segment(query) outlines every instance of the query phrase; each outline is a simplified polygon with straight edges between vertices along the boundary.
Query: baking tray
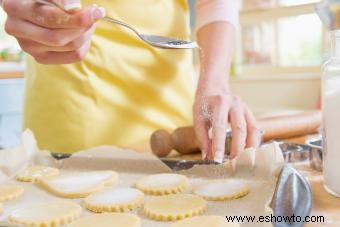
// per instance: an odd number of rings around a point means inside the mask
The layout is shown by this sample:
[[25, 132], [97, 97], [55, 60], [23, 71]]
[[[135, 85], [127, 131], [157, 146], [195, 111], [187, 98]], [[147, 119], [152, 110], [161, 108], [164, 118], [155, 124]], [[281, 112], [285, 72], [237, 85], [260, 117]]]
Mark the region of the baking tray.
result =
[[[252, 192], [244, 198], [235, 201], [223, 202], [208, 202], [208, 211], [204, 214], [209, 215], [215, 214], [223, 216], [228, 215], [266, 215], [265, 206], [270, 200], [270, 205], [275, 215], [298, 215], [302, 217], [309, 214], [311, 207], [311, 193], [307, 182], [302, 175], [289, 165], [285, 165], [278, 179], [272, 178], [261, 180], [256, 179], [249, 181]], [[110, 169], [118, 171], [121, 177], [129, 180], [122, 182], [121, 186], [130, 186], [142, 176], [157, 173], [171, 172], [172, 170], [166, 165], [155, 158], [150, 158], [150, 155], [146, 155], [110, 147], [101, 147], [74, 155], [70, 158], [57, 161], [48, 154], [39, 154], [35, 159], [35, 164], [42, 164], [60, 167], [62, 171], [67, 171], [102, 170], [106, 170]], [[5, 205], [5, 214], [0, 221], [4, 220], [9, 213], [16, 208], [28, 203], [38, 200], [51, 200], [57, 198], [29, 183], [19, 183], [24, 186], [27, 193], [21, 198]], [[142, 219], [143, 227], [168, 227], [170, 223], [163, 223]], [[190, 178], [190, 184], [193, 186], [204, 181], [210, 179], [199, 178]], [[282, 223], [273, 223], [274, 226], [282, 227], [285, 226], [300, 226], [294, 223], [294, 225]], [[240, 226], [265, 226], [258, 223], [244, 223]], [[140, 216], [143, 216], [140, 209], [135, 212]], [[4, 222], [0, 222], [0, 226], [9, 226]], [[91, 213], [84, 210], [84, 216]], [[81, 199], [71, 200], [81, 203]], [[177, 171], [179, 166], [182, 166], [177, 164]], [[147, 196], [146, 200], [151, 199]]]
[[[292, 143], [278, 142], [279, 145], [282, 151], [283, 156], [286, 163], [290, 163], [303, 162], [309, 160], [310, 154], [310, 148], [309, 146], [304, 144]], [[170, 158], [166, 157], [164, 158], [160, 158], [160, 160], [164, 162], [167, 166], [173, 170], [177, 171], [178, 170], [189, 169], [193, 167], [195, 165], [207, 165], [212, 164], [217, 165], [218, 163], [212, 160], [184, 160], [179, 156], [180, 157]], [[226, 155], [224, 160], [228, 159], [228, 155]]]

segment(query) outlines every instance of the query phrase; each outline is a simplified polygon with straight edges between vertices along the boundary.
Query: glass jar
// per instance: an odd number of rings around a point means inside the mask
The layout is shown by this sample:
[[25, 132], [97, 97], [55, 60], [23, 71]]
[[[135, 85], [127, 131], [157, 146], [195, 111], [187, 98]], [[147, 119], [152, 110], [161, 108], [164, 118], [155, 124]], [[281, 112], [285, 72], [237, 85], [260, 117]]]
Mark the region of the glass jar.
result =
[[329, 193], [340, 198], [340, 30], [330, 31], [331, 43], [331, 54], [329, 60], [324, 64], [322, 80], [322, 101], [323, 123], [323, 165], [324, 187]]

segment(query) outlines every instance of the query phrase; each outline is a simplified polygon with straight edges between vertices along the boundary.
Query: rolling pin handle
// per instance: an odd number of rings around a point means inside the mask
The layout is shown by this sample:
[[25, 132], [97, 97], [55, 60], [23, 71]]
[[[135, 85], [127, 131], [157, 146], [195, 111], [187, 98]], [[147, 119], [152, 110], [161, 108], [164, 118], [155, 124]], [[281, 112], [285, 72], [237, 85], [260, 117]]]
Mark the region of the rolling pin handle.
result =
[[152, 151], [156, 156], [160, 157], [164, 157], [168, 155], [174, 147], [174, 146], [171, 134], [165, 130], [163, 130], [162, 129], [154, 132], [151, 136], [150, 140], [150, 144]]

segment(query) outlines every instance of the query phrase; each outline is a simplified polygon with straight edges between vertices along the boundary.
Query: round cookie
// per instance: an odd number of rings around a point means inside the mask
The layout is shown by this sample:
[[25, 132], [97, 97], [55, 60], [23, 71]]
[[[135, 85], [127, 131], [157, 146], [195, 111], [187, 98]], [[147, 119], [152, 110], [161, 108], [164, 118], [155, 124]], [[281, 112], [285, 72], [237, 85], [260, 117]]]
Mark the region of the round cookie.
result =
[[89, 196], [84, 200], [84, 206], [89, 210], [95, 212], [123, 212], [132, 210], [138, 207], [143, 203], [144, 199], [144, 194], [137, 189], [125, 187], [120, 188], [108, 188], [96, 193]]
[[16, 199], [17, 198], [23, 194], [24, 190], [24, 188], [20, 186], [14, 185], [3, 185], [5, 186], [0, 186], [0, 202], [4, 202]]
[[96, 227], [94, 226], [103, 227], [116, 227], [114, 226], [121, 227], [141, 227], [141, 222], [139, 217], [135, 215], [131, 214], [113, 213], [104, 213], [100, 214], [97, 214], [81, 218], [74, 222], [69, 225], [69, 227]]
[[51, 227], [64, 225], [69, 223], [81, 216], [82, 209], [79, 205], [71, 202], [61, 201], [51, 201], [49, 202], [45, 202], [32, 204], [18, 209], [13, 211], [9, 216], [9, 220], [12, 224], [22, 226], [38, 226]]
[[195, 216], [200, 215], [205, 211], [207, 204], [205, 200], [198, 196], [189, 194], [179, 194], [175, 195], [168, 195], [155, 198], [145, 203], [143, 211], [146, 216], [151, 219], [159, 221], [173, 221], [183, 219], [187, 217]]
[[35, 166], [31, 166], [17, 174], [16, 179], [16, 180], [26, 182], [34, 182], [38, 180], [43, 177], [45, 177], [43, 178], [55, 176], [59, 174], [59, 170], [55, 168], [51, 167], [38, 165], [33, 165]]
[[186, 189], [188, 185], [188, 180], [186, 176], [178, 174], [165, 173], [163, 174], [159, 174], [147, 176], [142, 178], [138, 181], [136, 183], [136, 187], [142, 191], [147, 194], [154, 195], [164, 195], [180, 193]]
[[242, 197], [246, 195], [250, 192], [250, 190], [247, 184], [243, 181], [233, 179], [231, 180], [218, 180], [203, 184], [195, 188], [193, 192], [195, 194], [200, 196], [207, 200], [218, 201], [230, 200], [235, 199]]
[[169, 226], [172, 227], [219, 227], [239, 227], [241, 226], [237, 223], [228, 222], [225, 217], [217, 216], [212, 216], [204, 216], [194, 217], [179, 221], [176, 222]]

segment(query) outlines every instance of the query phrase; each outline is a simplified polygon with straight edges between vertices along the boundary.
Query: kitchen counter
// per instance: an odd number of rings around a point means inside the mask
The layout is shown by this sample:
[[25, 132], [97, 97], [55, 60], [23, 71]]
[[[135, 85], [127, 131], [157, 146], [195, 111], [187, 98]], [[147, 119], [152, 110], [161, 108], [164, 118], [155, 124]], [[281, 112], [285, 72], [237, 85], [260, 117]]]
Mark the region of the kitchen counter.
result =
[[307, 179], [310, 184], [312, 190], [313, 196], [313, 207], [311, 215], [320, 216], [318, 215], [324, 216], [325, 220], [325, 224], [317, 223], [309, 223], [305, 226], [310, 227], [318, 227], [322, 226], [333, 227], [340, 227], [340, 198], [337, 198], [327, 193], [323, 187], [323, 180], [322, 173], [314, 170], [309, 167], [309, 163], [301, 163], [294, 165]]
[[5, 79], [18, 78], [22, 78], [24, 74], [24, 71], [25, 67], [24, 63], [10, 62], [1, 62], [0, 60], [0, 79]]
[[9, 72], [3, 73], [5, 72], [0, 72], [0, 79], [6, 79], [19, 78], [23, 78], [23, 72], [21, 71], [17, 71], [15, 72]]

